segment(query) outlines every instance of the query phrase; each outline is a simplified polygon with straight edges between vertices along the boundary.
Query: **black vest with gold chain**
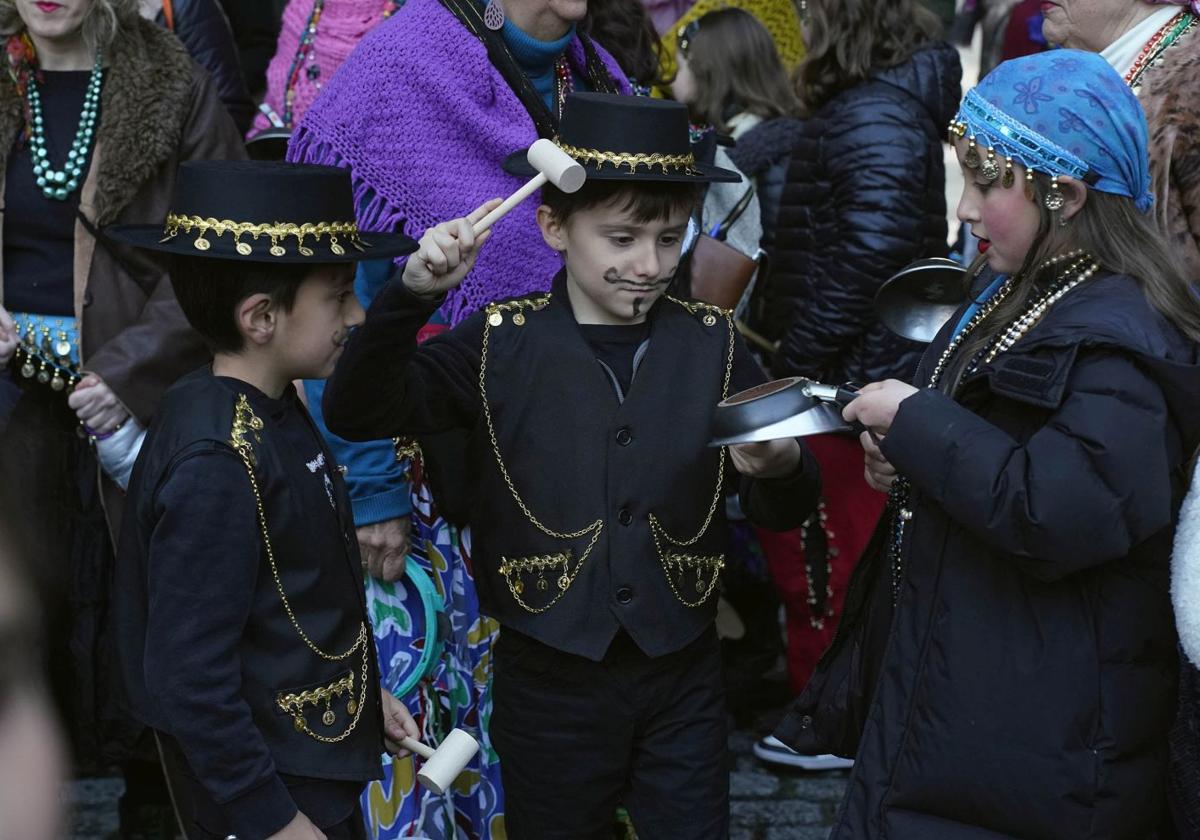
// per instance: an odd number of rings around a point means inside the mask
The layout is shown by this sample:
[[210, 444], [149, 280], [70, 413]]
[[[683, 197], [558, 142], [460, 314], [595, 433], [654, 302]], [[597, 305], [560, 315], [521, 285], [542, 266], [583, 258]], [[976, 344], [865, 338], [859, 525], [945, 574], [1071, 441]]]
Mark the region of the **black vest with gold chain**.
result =
[[652, 307], [648, 348], [623, 403], [580, 332], [560, 277], [553, 294], [491, 305], [484, 313], [480, 381], [483, 409], [473, 438], [477, 485], [473, 493], [473, 563], [483, 607], [505, 625], [558, 649], [599, 661], [620, 627], [651, 657], [677, 651], [696, 638], [714, 620], [716, 582], [727, 550], [723, 486], [728, 469], [723, 450], [708, 448], [713, 408], [730, 390], [735, 334], [730, 316], [715, 307], [665, 298]]

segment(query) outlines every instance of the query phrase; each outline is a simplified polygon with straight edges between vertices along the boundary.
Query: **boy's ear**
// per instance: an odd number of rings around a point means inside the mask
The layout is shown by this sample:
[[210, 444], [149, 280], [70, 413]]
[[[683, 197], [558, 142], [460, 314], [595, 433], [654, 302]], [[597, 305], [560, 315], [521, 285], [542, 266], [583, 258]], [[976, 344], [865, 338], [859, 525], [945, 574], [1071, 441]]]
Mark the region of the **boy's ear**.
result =
[[554, 215], [549, 206], [542, 204], [538, 209], [536, 215], [537, 222], [542, 234], [543, 238], [547, 245], [556, 251], [562, 253], [567, 250], [565, 227], [563, 223]]
[[234, 316], [238, 329], [247, 343], [261, 346], [269, 342], [273, 335], [277, 320], [275, 316], [275, 303], [269, 295], [262, 293], [256, 293], [244, 299], [236, 305]]

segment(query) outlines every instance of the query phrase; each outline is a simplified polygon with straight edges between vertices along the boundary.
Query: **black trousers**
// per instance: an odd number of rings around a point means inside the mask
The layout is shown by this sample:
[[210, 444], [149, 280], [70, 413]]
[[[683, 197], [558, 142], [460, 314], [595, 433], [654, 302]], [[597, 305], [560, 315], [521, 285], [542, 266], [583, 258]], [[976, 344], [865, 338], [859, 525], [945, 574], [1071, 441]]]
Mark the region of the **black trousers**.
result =
[[642, 840], [721, 840], [729, 835], [727, 732], [718, 641], [712, 628], [680, 652], [651, 660], [626, 635], [620, 634], [601, 663], [564, 653], [510, 630], [503, 630], [494, 652], [494, 707], [489, 731], [501, 760], [508, 836], [514, 840], [597, 840], [611, 838], [617, 805], [624, 805]]

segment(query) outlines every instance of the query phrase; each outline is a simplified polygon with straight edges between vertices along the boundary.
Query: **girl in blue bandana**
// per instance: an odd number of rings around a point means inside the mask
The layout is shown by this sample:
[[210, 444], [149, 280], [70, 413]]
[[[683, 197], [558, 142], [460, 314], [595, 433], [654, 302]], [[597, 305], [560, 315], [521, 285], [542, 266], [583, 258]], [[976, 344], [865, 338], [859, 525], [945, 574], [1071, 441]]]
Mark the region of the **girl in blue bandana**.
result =
[[1167, 732], [1175, 712], [1176, 647], [1168, 593], [1170, 548], [1190, 460], [1200, 441], [1200, 305], [1152, 220], [1145, 120], [1137, 100], [1106, 62], [1094, 54], [1060, 50], [1003, 63], [966, 97], [950, 129], [966, 182], [957, 213], [981, 239], [981, 257], [972, 268], [971, 302], [949, 321], [925, 354], [913, 386], [893, 380], [867, 385], [845, 414], [872, 430], [863, 436], [869, 482], [889, 492], [889, 506], [855, 577], [835, 644], [777, 735], [798, 750], [856, 755], [856, 766], [833, 838], [1149, 838], [1166, 828]]

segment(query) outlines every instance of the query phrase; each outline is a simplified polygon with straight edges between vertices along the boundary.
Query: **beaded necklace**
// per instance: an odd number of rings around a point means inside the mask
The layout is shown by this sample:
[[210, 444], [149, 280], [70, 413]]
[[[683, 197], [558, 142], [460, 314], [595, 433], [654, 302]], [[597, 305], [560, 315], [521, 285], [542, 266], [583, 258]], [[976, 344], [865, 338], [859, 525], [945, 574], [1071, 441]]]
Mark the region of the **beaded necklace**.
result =
[[1163, 53], [1196, 25], [1197, 19], [1190, 11], [1184, 10], [1161, 27], [1142, 49], [1124, 78], [1127, 84], [1136, 92], [1140, 89], [1143, 74], [1149, 67], [1162, 65]]
[[99, 110], [103, 75], [101, 54], [98, 50], [86, 91], [78, 128], [62, 169], [55, 169], [51, 166], [46, 145], [45, 125], [36, 73], [29, 77], [26, 95], [30, 117], [29, 143], [34, 175], [38, 186], [46, 198], [63, 201], [79, 187], [81, 175], [86, 167]]
[[[982, 348], [967, 365], [964, 376], [976, 371], [980, 365], [990, 363], [1000, 354], [1009, 350], [1037, 324], [1051, 307], [1070, 291], [1089, 280], [1100, 267], [1090, 255], [1079, 250], [1047, 260], [1035, 271], [1034, 276], [1055, 265], [1072, 261], [1043, 294], [1032, 303], [994, 339]], [[890, 563], [893, 607], [898, 603], [903, 576], [903, 544], [908, 523], [913, 519], [914, 513], [910, 505], [910, 484], [906, 478], [898, 477], [889, 491], [888, 509], [892, 514], [891, 539], [887, 549]], [[969, 335], [983, 323], [999, 305], [1011, 295], [1015, 285], [1010, 276], [1002, 285], [951, 340], [939, 358], [930, 375], [926, 388], [936, 388], [948, 364]]]
[[[302, 33], [298, 47], [288, 71], [285, 89], [283, 121], [285, 127], [293, 129], [294, 104], [297, 86], [302, 72], [309, 81], [319, 88], [322, 84], [319, 80], [321, 71], [316, 62], [315, 40], [326, 0], [314, 0], [314, 4]], [[382, 16], [383, 20], [389, 17], [402, 5], [402, 0], [387, 0], [383, 3]]]
[[101, 51], [97, 51], [85, 95], [78, 128], [63, 167], [56, 170], [50, 163], [46, 140], [45, 125], [34, 45], [25, 32], [8, 37], [5, 43], [9, 74], [15, 85], [18, 96], [23, 100], [26, 129], [35, 181], [45, 198], [66, 201], [70, 193], [79, 187], [81, 175], [86, 168], [99, 111], [103, 76]]
[[567, 96], [573, 89], [572, 73], [569, 61], [565, 53], [556, 60], [555, 67], [557, 117], [561, 119]]

